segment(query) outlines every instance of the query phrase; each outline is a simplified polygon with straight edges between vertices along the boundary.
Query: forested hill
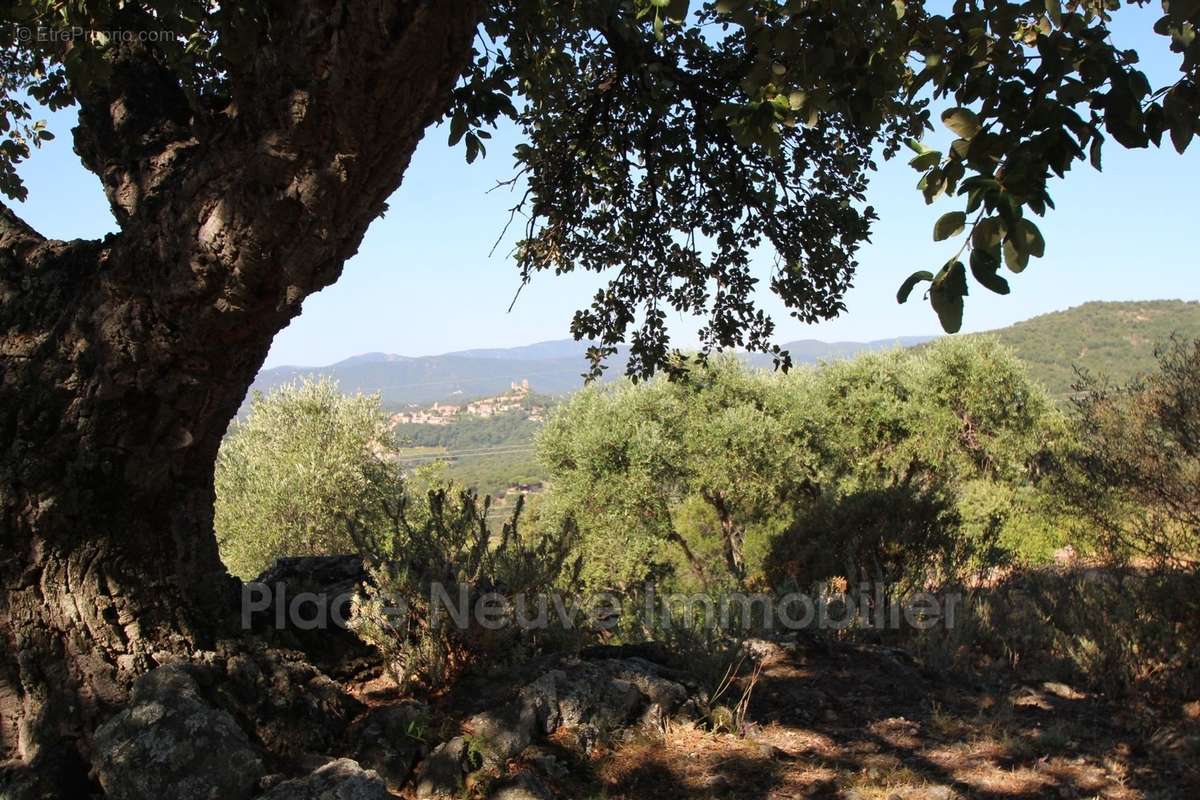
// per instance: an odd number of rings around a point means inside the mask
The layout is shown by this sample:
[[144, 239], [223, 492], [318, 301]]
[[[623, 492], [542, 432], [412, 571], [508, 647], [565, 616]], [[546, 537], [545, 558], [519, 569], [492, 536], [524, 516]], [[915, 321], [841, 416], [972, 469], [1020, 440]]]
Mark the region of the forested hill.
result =
[[1045, 314], [990, 333], [1012, 348], [1027, 365], [1032, 375], [1057, 397], [1068, 396], [1076, 379], [1075, 366], [1120, 383], [1154, 368], [1154, 349], [1175, 333], [1188, 338], [1200, 338], [1200, 303], [1175, 300], [1133, 302], [1091, 302], [1064, 311]]

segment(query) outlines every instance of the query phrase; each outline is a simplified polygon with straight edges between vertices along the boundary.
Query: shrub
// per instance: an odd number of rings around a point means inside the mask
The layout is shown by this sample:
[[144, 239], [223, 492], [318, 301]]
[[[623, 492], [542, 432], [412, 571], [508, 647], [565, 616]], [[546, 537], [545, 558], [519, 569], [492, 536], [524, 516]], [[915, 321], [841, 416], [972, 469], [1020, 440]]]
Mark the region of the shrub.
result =
[[770, 579], [807, 585], [836, 577], [917, 585], [963, 581], [967, 576], [1033, 553], [1024, 534], [1037, 531], [1036, 552], [1043, 556], [1056, 521], [1038, 486], [1045, 465], [1069, 438], [1064, 420], [1010, 352], [988, 338], [944, 340], [921, 350], [873, 354], [820, 368], [806, 393], [808, 426], [820, 432], [812, 440], [818, 455], [819, 494], [808, 503], [798, 498], [796, 519], [774, 543], [766, 563]]
[[1200, 669], [1192, 655], [1200, 644], [1200, 575], [1191, 570], [1131, 568], [1047, 567], [1012, 573], [999, 580], [978, 585], [969, 593], [954, 627], [907, 632], [907, 644], [930, 668], [1019, 673], [1022, 682], [1062, 681], [1084, 689], [1120, 696], [1134, 694], [1161, 704], [1193, 699], [1200, 693]]
[[957, 580], [973, 566], [999, 560], [992, 550], [995, 542], [979, 536], [979, 542], [964, 534], [961, 517], [944, 492], [915, 490], [910, 487], [894, 486], [825, 496], [810, 506], [783, 536], [777, 538], [767, 562], [767, 578], [774, 587], [807, 590], [839, 576], [853, 585], [866, 581], [919, 589], [930, 581]]
[[1200, 339], [1190, 343], [1177, 338], [1157, 351], [1159, 371], [1115, 389], [1085, 374], [1076, 388], [1082, 394], [1074, 402], [1079, 441], [1060, 473], [1060, 487], [1078, 513], [1093, 523], [1100, 548], [1115, 557], [1142, 556], [1164, 563], [1194, 567], [1200, 564], [1200, 403]]
[[[470, 612], [462, 627], [444, 609], [440, 618], [434, 612], [435, 589], [440, 588], [456, 610], [471, 609], [484, 597], [493, 594], [506, 600], [527, 597], [526, 618], [532, 615], [533, 600], [558, 590], [568, 595], [579, 590], [580, 561], [569, 561], [577, 533], [569, 521], [552, 535], [526, 536], [520, 526], [524, 498], [519, 498], [510, 518], [494, 536], [489, 527], [490, 501], [443, 479], [435, 467], [420, 473], [394, 495], [388, 535], [375, 538], [376, 544], [365, 552], [371, 578], [353, 604], [352, 624], [359, 636], [380, 649], [390, 672], [402, 687], [419, 683], [431, 689], [451, 683], [464, 668], [481, 662], [493, 667], [521, 661], [546, 647], [572, 646], [585, 631], [563, 626], [551, 610], [544, 627], [522, 628], [516, 624], [517, 605], [509, 601], [504, 604], [499, 628], [484, 626]], [[388, 608], [404, 609], [405, 614], [385, 613]]]
[[785, 382], [801, 380], [748, 370], [732, 359], [714, 358], [704, 363], [692, 361], [675, 381], [657, 380], [644, 384], [623, 383], [585, 389], [554, 413], [538, 439], [538, 454], [551, 472], [552, 495], [546, 511], [573, 515], [581, 523], [589, 586], [627, 590], [653, 577], [670, 574], [697, 587], [743, 582], [750, 576], [753, 530], [777, 513], [792, 484], [809, 478], [808, 450], [797, 443], [786, 419]]
[[378, 396], [342, 395], [333, 381], [324, 379], [284, 385], [267, 396], [254, 396], [247, 418], [234, 423], [220, 449], [216, 470], [215, 528], [222, 557], [231, 572], [244, 578], [255, 577], [277, 557], [357, 552], [370, 543], [359, 540], [371, 537], [384, 526], [387, 516], [384, 502], [401, 487], [401, 474], [388, 460], [392, 450]]

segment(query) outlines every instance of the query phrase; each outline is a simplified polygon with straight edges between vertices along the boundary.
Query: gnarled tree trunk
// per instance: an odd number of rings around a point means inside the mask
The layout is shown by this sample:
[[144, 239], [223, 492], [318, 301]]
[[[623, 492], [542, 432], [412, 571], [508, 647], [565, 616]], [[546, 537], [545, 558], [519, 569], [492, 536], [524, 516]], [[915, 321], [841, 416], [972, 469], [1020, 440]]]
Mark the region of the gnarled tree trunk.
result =
[[471, 0], [281, 1], [270, 5], [262, 46], [242, 73], [229, 76], [233, 102], [209, 113], [190, 105], [175, 76], [134, 44], [120, 55], [110, 82], [82, 97], [74, 144], [85, 165], [101, 178], [121, 231], [100, 241], [47, 241], [0, 205], [0, 611], [0, 757], [8, 780], [56, 778], [41, 789], [73, 797], [71, 781], [82, 780], [91, 727], [123, 697], [132, 677], [170, 655], [191, 652], [222, 636], [221, 619], [233, 620], [237, 589], [220, 564], [212, 527], [213, 469], [219, 443], [277, 332], [299, 313], [303, 298], [332, 283], [399, 182], [423, 130], [444, 112], [452, 85], [466, 63], [479, 9]]

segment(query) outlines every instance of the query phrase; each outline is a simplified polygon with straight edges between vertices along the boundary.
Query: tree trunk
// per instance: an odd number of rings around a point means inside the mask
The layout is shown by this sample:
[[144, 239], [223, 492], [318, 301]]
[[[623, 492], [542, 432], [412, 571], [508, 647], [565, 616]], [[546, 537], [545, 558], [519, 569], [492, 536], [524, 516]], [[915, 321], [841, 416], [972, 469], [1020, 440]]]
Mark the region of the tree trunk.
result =
[[745, 581], [744, 548], [744, 531], [737, 523], [724, 495], [719, 492], [713, 492], [704, 494], [707, 500], [717, 513], [721, 531], [724, 557], [728, 568], [730, 572], [739, 584]]
[[0, 534], [0, 645], [0, 796], [26, 778], [52, 796], [80, 796], [92, 727], [123, 699], [133, 677], [170, 656], [189, 653], [232, 631], [238, 588], [220, 563], [212, 526], [213, 470], [219, 443], [278, 332], [299, 312], [303, 298], [333, 282], [398, 184], [424, 129], [445, 111], [453, 84], [467, 61], [479, 7], [468, 0], [326, 2], [293, 0], [272, 5], [270, 29], [252, 63], [230, 79], [233, 103], [207, 113], [190, 105], [175, 76], [133, 43], [117, 62], [110, 83], [81, 98], [75, 150], [102, 182], [122, 231], [99, 242], [47, 241], [0, 205]]

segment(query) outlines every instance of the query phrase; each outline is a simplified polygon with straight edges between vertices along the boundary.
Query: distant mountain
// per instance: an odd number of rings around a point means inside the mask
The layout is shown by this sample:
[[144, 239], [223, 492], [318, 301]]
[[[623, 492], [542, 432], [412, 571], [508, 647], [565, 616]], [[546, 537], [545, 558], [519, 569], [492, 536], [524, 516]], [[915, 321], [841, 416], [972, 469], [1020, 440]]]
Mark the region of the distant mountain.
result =
[[[925, 336], [910, 336], [861, 342], [826, 342], [812, 339], [798, 340], [782, 344], [781, 347], [789, 352], [795, 364], [813, 364], [819, 362], [850, 358], [865, 352], [911, 347], [931, 341], [937, 337]], [[742, 356], [744, 361], [753, 366], [767, 368], [773, 366], [773, 357], [760, 353], [747, 353]]]
[[445, 355], [470, 358], [481, 358], [522, 361], [534, 361], [552, 359], [569, 359], [573, 358], [584, 359], [589, 343], [585, 341], [578, 341], [571, 339], [546, 341], [524, 346], [505, 348], [476, 349], [453, 352]]
[[1119, 383], [1155, 368], [1154, 349], [1175, 334], [1191, 339], [1200, 338], [1200, 303], [1176, 300], [1133, 302], [1091, 302], [1063, 311], [1046, 314], [988, 333], [1012, 348], [1027, 365], [1032, 375], [1059, 399], [1068, 396], [1076, 379], [1075, 367], [1081, 368]]
[[365, 364], [390, 363], [415, 360], [410, 357], [379, 352], [372, 352], [349, 357], [333, 365], [335, 367], [344, 367], [355, 366]]
[[[536, 393], [564, 394], [582, 387], [587, 343], [564, 339], [511, 348], [474, 349], [426, 357], [410, 357], [380, 353], [362, 354], [325, 367], [279, 367], [261, 372], [251, 389], [265, 391], [305, 375], [326, 375], [336, 379], [344, 392], [381, 393], [386, 407], [494, 395], [507, 389], [512, 382], [528, 379]], [[1096, 302], [1034, 318], [987, 334], [996, 336], [1028, 364], [1031, 372], [1056, 397], [1068, 396], [1077, 365], [1120, 382], [1154, 368], [1154, 348], [1175, 333], [1200, 339], [1200, 303], [1176, 301]], [[899, 337], [867, 342], [830, 342], [799, 340], [783, 344], [797, 365], [852, 357], [859, 353], [924, 344], [937, 337]], [[623, 348], [609, 363], [608, 376], [622, 375], [628, 350]], [[771, 358], [762, 354], [743, 354], [748, 365], [771, 367]]]
[[[556, 394], [570, 392], [582, 385], [582, 377], [586, 364], [582, 357], [545, 359], [490, 357], [471, 357], [449, 354], [440, 356], [386, 360], [362, 360], [355, 358], [325, 367], [281, 367], [260, 372], [250, 391], [265, 391], [303, 376], [328, 376], [337, 380], [343, 392], [381, 393], [385, 407], [396, 407], [412, 403], [423, 404], [451, 399], [493, 395], [508, 388], [512, 382], [528, 379], [538, 393]], [[619, 372], [621, 365], [615, 364], [609, 370]]]
[[[392, 407], [490, 395], [506, 390], [512, 382], [528, 379], [536, 393], [561, 394], [580, 389], [587, 366], [585, 355], [588, 343], [564, 339], [511, 348], [473, 349], [426, 357], [410, 357], [381, 353], [370, 353], [354, 356], [325, 367], [280, 367], [261, 371], [250, 391], [265, 391], [304, 376], [328, 376], [337, 380], [342, 390], [348, 392], [381, 393], [385, 406]], [[866, 351], [910, 346], [928, 341], [932, 337], [902, 337], [862, 343], [804, 340], [788, 343], [794, 362], [800, 364], [850, 357]], [[629, 350], [622, 347], [608, 362], [607, 376], [614, 377], [622, 375]], [[772, 359], [762, 354], [743, 354], [743, 359], [753, 366], [770, 367]]]

